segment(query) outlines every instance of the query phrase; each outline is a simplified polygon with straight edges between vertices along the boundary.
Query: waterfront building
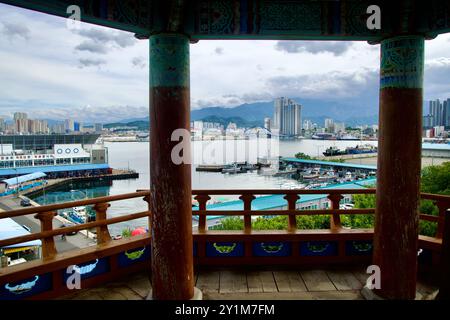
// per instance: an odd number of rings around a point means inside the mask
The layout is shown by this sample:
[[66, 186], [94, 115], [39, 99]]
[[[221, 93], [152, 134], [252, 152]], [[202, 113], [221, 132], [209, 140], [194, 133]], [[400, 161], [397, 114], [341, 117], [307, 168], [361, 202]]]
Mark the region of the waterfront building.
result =
[[290, 136], [300, 136], [302, 133], [302, 125], [301, 110], [302, 106], [296, 102], [288, 98], [284, 97], [279, 98], [275, 99], [274, 106], [274, 127], [279, 130], [279, 135]]
[[95, 143], [99, 135], [28, 135], [24, 136], [0, 136], [0, 177], [12, 177], [21, 174], [28, 174], [38, 172], [44, 172], [51, 178], [92, 174], [107, 173], [109, 169], [107, 149], [102, 146]]

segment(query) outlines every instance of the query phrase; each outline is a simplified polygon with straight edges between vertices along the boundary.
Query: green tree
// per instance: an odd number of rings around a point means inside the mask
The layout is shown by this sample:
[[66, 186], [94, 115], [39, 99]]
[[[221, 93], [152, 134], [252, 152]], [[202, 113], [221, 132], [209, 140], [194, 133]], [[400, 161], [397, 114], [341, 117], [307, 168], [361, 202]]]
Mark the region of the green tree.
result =
[[450, 162], [446, 162], [437, 166], [432, 166], [424, 168], [422, 172], [421, 183], [421, 191], [424, 192], [437, 194], [450, 195]]
[[310, 156], [305, 154], [301, 152], [299, 152], [295, 154], [295, 157], [299, 159], [304, 159], [309, 160], [313, 159]]

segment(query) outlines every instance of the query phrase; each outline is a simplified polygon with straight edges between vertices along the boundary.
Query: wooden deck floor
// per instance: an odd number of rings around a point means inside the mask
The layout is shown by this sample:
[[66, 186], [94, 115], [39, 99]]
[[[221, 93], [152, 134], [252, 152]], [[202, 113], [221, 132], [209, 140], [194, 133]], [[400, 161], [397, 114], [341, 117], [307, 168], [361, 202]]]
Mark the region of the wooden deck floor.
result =
[[[264, 270], [244, 271], [236, 269], [212, 270], [202, 270], [196, 274], [196, 285], [203, 293], [203, 299], [207, 300], [246, 299], [263, 300], [267, 299], [274, 300], [312, 300], [335, 299], [344, 300], [363, 299], [360, 292], [368, 276], [363, 269], [358, 268], [351, 270]], [[99, 287], [78, 291], [62, 299], [88, 300], [141, 300], [147, 297], [152, 287], [147, 273], [138, 273], [119, 280]], [[436, 288], [419, 282], [418, 287], [418, 298], [429, 298]]]

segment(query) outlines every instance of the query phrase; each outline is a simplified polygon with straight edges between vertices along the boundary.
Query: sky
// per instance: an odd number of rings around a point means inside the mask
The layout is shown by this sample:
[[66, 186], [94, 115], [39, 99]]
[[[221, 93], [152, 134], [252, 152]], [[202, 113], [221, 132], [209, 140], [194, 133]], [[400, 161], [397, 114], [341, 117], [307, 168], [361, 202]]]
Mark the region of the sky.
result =
[[[68, 28], [65, 19], [6, 5], [0, 3], [0, 117], [10, 118], [14, 111], [26, 111], [30, 118], [59, 120], [70, 118], [85, 122], [97, 121], [110, 122], [126, 119], [148, 116], [149, 40], [136, 40], [134, 34], [83, 23], [78, 31]], [[378, 89], [379, 73], [379, 45], [370, 45], [364, 42], [286, 41], [207, 40], [190, 45], [191, 91], [191, 109], [215, 106], [231, 107], [245, 103], [268, 101], [280, 96], [295, 97], [343, 102], [347, 99], [360, 99], [363, 106], [367, 91]], [[425, 75], [424, 100], [450, 98], [450, 33], [425, 42]]]

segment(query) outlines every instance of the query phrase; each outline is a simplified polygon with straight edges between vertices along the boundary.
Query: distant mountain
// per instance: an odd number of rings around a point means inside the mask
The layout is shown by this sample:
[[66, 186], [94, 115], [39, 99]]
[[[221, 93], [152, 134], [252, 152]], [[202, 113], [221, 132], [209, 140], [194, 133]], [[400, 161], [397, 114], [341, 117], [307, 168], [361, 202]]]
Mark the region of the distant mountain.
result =
[[148, 130], [149, 128], [149, 123], [148, 118], [145, 120], [137, 120], [125, 123], [123, 122], [119, 122], [104, 124], [103, 127], [105, 128], [124, 127], [135, 127], [139, 130]]
[[[349, 98], [345, 103], [341, 102], [311, 99], [293, 98], [292, 99], [303, 105], [302, 114], [303, 120], [308, 119], [323, 126], [325, 118], [331, 118], [338, 122], [345, 122], [346, 125], [352, 126], [366, 124], [378, 124], [378, 99], [368, 99], [367, 105], [360, 105], [359, 100]], [[247, 103], [233, 107], [208, 107], [191, 111], [191, 121], [200, 120], [214, 122], [218, 122], [226, 125], [230, 122], [235, 122], [240, 126], [245, 126], [249, 127], [256, 126], [263, 126], [265, 117], [273, 118], [274, 106], [274, 101], [266, 101], [268, 102]], [[114, 123], [115, 126], [137, 126], [145, 126], [144, 122], [148, 125], [149, 117], [144, 118], [128, 119]], [[110, 127], [114, 124], [106, 124], [105, 127]]]
[[201, 120], [207, 117], [212, 116], [216, 116], [224, 118], [233, 117], [239, 117], [249, 121], [254, 121], [263, 122], [264, 118], [273, 116], [273, 101], [269, 102], [261, 102], [248, 104], [246, 103], [232, 108], [220, 107], [209, 107], [201, 109], [191, 111], [191, 121]]
[[[354, 101], [349, 100], [346, 104], [340, 102], [317, 100], [310, 99], [292, 98], [303, 106], [302, 113], [302, 119], [308, 119], [322, 125], [324, 122], [325, 118], [331, 118], [337, 121], [342, 121], [349, 125], [373, 124], [377, 124], [378, 120], [378, 111], [377, 104], [371, 103], [366, 106], [360, 106]], [[209, 107], [191, 111], [191, 120], [203, 120], [208, 117], [213, 116], [217, 116], [222, 118], [239, 117], [248, 121], [257, 122], [259, 126], [263, 126], [264, 118], [268, 117], [273, 118], [274, 108], [274, 101], [262, 102], [247, 104], [243, 104], [233, 108], [217, 107]]]

